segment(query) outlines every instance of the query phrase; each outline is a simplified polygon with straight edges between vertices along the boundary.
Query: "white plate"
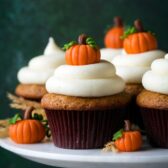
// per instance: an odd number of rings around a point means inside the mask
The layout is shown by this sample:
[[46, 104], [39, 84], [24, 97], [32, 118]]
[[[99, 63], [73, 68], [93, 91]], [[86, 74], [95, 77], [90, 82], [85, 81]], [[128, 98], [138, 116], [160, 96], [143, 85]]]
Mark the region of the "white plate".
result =
[[7, 138], [8, 139], [0, 139], [0, 145], [1, 147], [21, 156], [30, 160], [40, 163], [48, 165], [58, 167], [77, 168], [134, 168], [157, 168], [161, 165], [161, 168], [168, 168], [168, 149], [152, 149], [149, 145], [145, 145], [141, 151], [136, 152], [124, 153], [120, 153], [104, 152], [100, 149], [96, 150], [70, 150], [58, 148], [54, 146], [52, 142], [46, 142], [37, 144], [29, 145], [20, 145], [16, 144]]

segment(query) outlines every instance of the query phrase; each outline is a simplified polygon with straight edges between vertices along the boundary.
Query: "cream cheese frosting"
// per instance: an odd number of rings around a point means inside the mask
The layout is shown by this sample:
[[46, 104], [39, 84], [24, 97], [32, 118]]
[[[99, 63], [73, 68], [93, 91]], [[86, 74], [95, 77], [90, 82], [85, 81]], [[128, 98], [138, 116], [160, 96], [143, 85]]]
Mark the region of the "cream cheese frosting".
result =
[[65, 54], [55, 43], [54, 39], [50, 37], [49, 40], [49, 41], [44, 51], [44, 54], [33, 58], [29, 61], [28, 66], [21, 68], [17, 74], [19, 82], [25, 84], [45, 84], [46, 80], [52, 75], [56, 67], [57, 67], [60, 65], [65, 64], [65, 60], [64, 56]]
[[158, 59], [152, 62], [151, 66], [151, 70], [146, 72], [143, 77], [142, 79], [142, 83], [145, 89], [147, 89], [147, 90], [159, 93], [168, 95], [168, 55], [167, 53], [164, 60], [164, 58]]
[[150, 69], [150, 66], [153, 60], [164, 57], [165, 54], [166, 53], [160, 50], [153, 50], [147, 52], [135, 54], [127, 54], [124, 50], [123, 54], [116, 57], [111, 61], [113, 62], [116, 67], [116, 73], [124, 79], [126, 83], [141, 83], [143, 74]]
[[66, 95], [70, 96], [87, 97], [99, 97], [113, 95], [119, 93], [123, 91], [125, 86], [125, 83], [123, 79], [116, 75], [116, 73], [114, 65], [106, 61], [102, 60], [100, 61], [102, 62], [98, 63], [80, 66], [62, 65], [58, 67], [55, 71], [53, 76], [48, 79], [46, 83], [46, 88], [49, 93], [54, 93]]
[[122, 53], [123, 49], [117, 49], [107, 48], [103, 48], [100, 50], [101, 54], [101, 59], [104, 60], [111, 62], [115, 57], [116, 56]]

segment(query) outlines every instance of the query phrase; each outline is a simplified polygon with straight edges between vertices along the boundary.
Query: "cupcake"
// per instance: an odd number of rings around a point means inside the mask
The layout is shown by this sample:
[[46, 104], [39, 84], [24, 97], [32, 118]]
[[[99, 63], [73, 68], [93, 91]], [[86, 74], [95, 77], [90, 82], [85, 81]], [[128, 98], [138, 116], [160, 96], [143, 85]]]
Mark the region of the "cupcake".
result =
[[130, 107], [130, 113], [128, 117], [131, 121], [132, 122], [141, 126], [143, 126], [141, 116], [135, 102], [136, 101], [136, 97], [140, 92], [143, 88], [142, 84], [141, 83], [143, 74], [150, 69], [150, 66], [153, 60], [163, 57], [166, 53], [162, 51], [157, 49], [157, 40], [155, 36], [150, 32], [144, 30], [143, 26], [140, 20], [139, 19], [134, 22], [134, 26], [125, 31], [123, 38], [124, 38], [124, 41], [123, 45], [124, 47], [124, 53], [116, 57], [112, 60], [116, 68], [116, 73], [124, 79], [126, 83], [126, 86], [125, 91], [131, 95], [132, 97], [132, 101]]
[[123, 119], [125, 114], [125, 109], [130, 100], [130, 96], [123, 92], [125, 85], [124, 80], [115, 74], [115, 67], [109, 62], [100, 60], [100, 52], [93, 38], [81, 34], [78, 39], [78, 43], [74, 42], [65, 45], [66, 53], [66, 65], [62, 65], [56, 69], [54, 75], [47, 80], [46, 87], [48, 94], [44, 95], [41, 101], [41, 105], [46, 111], [48, 121], [50, 126], [54, 144], [58, 147], [73, 149], [89, 149], [100, 148], [112, 138], [114, 132], [120, 128], [121, 128]]
[[111, 62], [114, 57], [120, 54], [121, 54], [123, 46], [123, 40], [121, 38], [122, 34], [123, 36], [124, 30], [123, 23], [121, 18], [119, 17], [115, 17], [114, 19], [114, 23], [113, 27], [110, 28], [105, 35], [104, 40], [104, 44], [106, 48], [102, 48], [100, 51], [101, 53], [101, 57], [103, 60], [107, 60], [107, 61]]
[[26, 99], [39, 100], [41, 99], [43, 95], [47, 93], [46, 89], [45, 88], [45, 83], [47, 80], [53, 73], [56, 67], [58, 67], [60, 65], [65, 64], [65, 60], [64, 58], [65, 52], [60, 49], [55, 43], [53, 38], [49, 38], [49, 42], [48, 42], [47, 46], [44, 51], [44, 54], [33, 58], [30, 60], [28, 66], [21, 68], [18, 73], [17, 76], [20, 83], [16, 88], [15, 93], [16, 91], [16, 95], [26, 98]]
[[145, 89], [138, 95], [137, 99], [137, 103], [141, 110], [142, 115], [144, 123], [150, 143], [154, 146], [159, 147], [168, 148], [168, 55], [166, 55], [165, 58], [158, 59], [154, 61], [153, 62], [151, 66], [151, 70], [147, 71], [144, 75], [142, 79], [142, 83]]

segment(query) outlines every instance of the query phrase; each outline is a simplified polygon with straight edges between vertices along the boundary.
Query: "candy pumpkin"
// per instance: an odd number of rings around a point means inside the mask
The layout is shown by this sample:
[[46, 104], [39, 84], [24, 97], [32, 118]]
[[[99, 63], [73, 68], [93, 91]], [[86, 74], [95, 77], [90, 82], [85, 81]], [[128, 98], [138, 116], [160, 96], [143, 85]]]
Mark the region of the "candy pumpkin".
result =
[[121, 39], [122, 34], [123, 36], [124, 30], [123, 23], [121, 18], [119, 17], [115, 17], [114, 20], [114, 26], [108, 30], [106, 34], [104, 39], [104, 43], [106, 48], [113, 48], [117, 49], [119, 48], [123, 48], [123, 39]]
[[92, 64], [100, 62], [100, 51], [97, 45], [93, 39], [94, 38], [89, 37], [84, 34], [81, 34], [78, 38], [78, 43], [77, 43], [73, 41], [67, 44], [65, 44], [63, 49], [66, 50], [65, 59], [66, 57], [66, 63], [70, 65], [83, 65]]
[[19, 144], [30, 144], [39, 142], [43, 140], [45, 136], [45, 129], [43, 125], [42, 125], [40, 121], [33, 119], [31, 119], [31, 115], [33, 108], [31, 107], [25, 111], [24, 118], [23, 120], [19, 119], [18, 121], [19, 115], [15, 115], [15, 116], [11, 121], [12, 124], [9, 127], [9, 137], [15, 142]]
[[129, 54], [133, 54], [140, 53], [148, 51], [157, 49], [157, 41], [154, 35], [150, 32], [145, 31], [143, 27], [142, 23], [138, 18], [134, 23], [134, 27], [129, 28], [124, 34], [125, 37], [124, 42], [124, 47], [125, 51]]
[[142, 137], [140, 131], [135, 130], [131, 130], [131, 126], [130, 121], [126, 120], [125, 123], [125, 130], [121, 130], [119, 131], [115, 134], [114, 134], [113, 138], [115, 146], [118, 150], [124, 152], [128, 152], [135, 151], [140, 149], [142, 145]]

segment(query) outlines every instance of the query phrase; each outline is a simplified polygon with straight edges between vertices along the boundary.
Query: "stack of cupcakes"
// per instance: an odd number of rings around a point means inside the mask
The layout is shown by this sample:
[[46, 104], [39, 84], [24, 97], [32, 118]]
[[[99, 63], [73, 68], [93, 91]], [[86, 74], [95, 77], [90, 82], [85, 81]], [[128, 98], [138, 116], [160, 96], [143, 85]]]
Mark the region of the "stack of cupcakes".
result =
[[[45, 109], [55, 146], [63, 148], [74, 149], [89, 149], [102, 148], [106, 142], [111, 141], [115, 137], [115, 144], [119, 143], [123, 147], [121, 151], [132, 151], [137, 150], [141, 147], [142, 142], [141, 133], [131, 129], [131, 124], [127, 121], [127, 126], [124, 131], [121, 129], [125, 118], [130, 119], [132, 123], [138, 124], [139, 126], [143, 126], [141, 118], [145, 125], [145, 129], [151, 144], [155, 146], [168, 148], [168, 117], [167, 113], [168, 109], [168, 55], [162, 58], [166, 53], [157, 49], [157, 39], [152, 33], [145, 30], [144, 29], [140, 20], [136, 20], [133, 26], [124, 32], [124, 28], [123, 23], [120, 17], [114, 17], [114, 26], [107, 33], [104, 41], [107, 48], [100, 50], [93, 38], [83, 34], [78, 37], [78, 41], [72, 41], [64, 46], [65, 52], [60, 49], [51, 37], [43, 55], [33, 58], [27, 67], [23, 67], [18, 73], [19, 84], [16, 89], [16, 94], [27, 99], [32, 99], [36, 101], [41, 101], [41, 106]], [[17, 124], [32, 120], [31, 116], [33, 108], [24, 114], [25, 119], [15, 123]], [[129, 147], [132, 142], [139, 141], [133, 150], [128, 149], [125, 145], [125, 138], [129, 138]], [[41, 141], [45, 136], [44, 131], [46, 130], [41, 126], [41, 135], [40, 140], [30, 141], [33, 143]], [[131, 141], [130, 134], [134, 134], [134, 141]], [[13, 139], [17, 138], [12, 130], [11, 132]], [[33, 133], [29, 129], [29, 137]], [[106, 59], [101, 61], [101, 54], [103, 55], [102, 59]], [[37, 135], [40, 131], [36, 130]], [[113, 135], [118, 130], [117, 134]]]
[[141, 83], [143, 74], [150, 69], [151, 62], [158, 58], [162, 58], [165, 54], [166, 53], [162, 51], [157, 49], [157, 40], [156, 38], [151, 32], [144, 30], [142, 23], [138, 18], [134, 23], [134, 26], [127, 29], [125, 32], [123, 37], [124, 41], [123, 46], [124, 46], [124, 50], [123, 54], [115, 57], [112, 61], [116, 67], [116, 73], [124, 79], [126, 83], [126, 86], [125, 91], [132, 96], [132, 100], [130, 106], [128, 117], [133, 123], [137, 124], [141, 127], [143, 128], [142, 118], [138, 108], [136, 104], [136, 98], [138, 94], [142, 91], [143, 87]]

